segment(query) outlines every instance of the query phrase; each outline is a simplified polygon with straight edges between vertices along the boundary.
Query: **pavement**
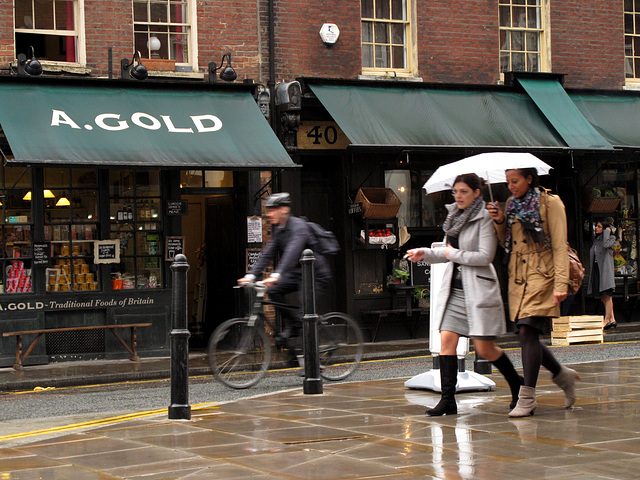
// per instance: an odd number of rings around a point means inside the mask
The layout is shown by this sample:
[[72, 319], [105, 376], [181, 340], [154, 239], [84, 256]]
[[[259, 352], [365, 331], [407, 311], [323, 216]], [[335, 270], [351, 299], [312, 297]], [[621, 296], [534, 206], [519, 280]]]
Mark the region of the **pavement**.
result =
[[[15, 480], [44, 479], [148, 479], [296, 480], [371, 479], [626, 479], [640, 479], [640, 358], [608, 358], [605, 351], [617, 343], [640, 341], [640, 324], [621, 324], [618, 329], [606, 335], [606, 345], [593, 346], [601, 352], [571, 366], [582, 376], [576, 386], [577, 400], [574, 408], [564, 409], [564, 393], [542, 372], [537, 389], [538, 407], [534, 416], [522, 419], [508, 419], [510, 395], [507, 385], [497, 371], [487, 376], [497, 383], [492, 391], [458, 393], [458, 415], [428, 418], [423, 412], [436, 404], [440, 396], [432, 391], [406, 389], [403, 378], [325, 384], [323, 394], [304, 395], [301, 388], [199, 407], [193, 406], [191, 420], [169, 420], [165, 411], [138, 413], [77, 426], [54, 436], [33, 436], [33, 441], [4, 448], [0, 431], [0, 479]], [[8, 391], [61, 381], [67, 384], [97, 383], [109, 379], [167, 378], [169, 359], [144, 359], [140, 362], [71, 362], [26, 368], [21, 372], [0, 368], [0, 390]], [[424, 356], [426, 339], [412, 341], [367, 345], [367, 357], [405, 355], [415, 350]], [[207, 370], [206, 360], [201, 352], [190, 357], [190, 373]], [[504, 348], [516, 344], [514, 335], [499, 339]]]

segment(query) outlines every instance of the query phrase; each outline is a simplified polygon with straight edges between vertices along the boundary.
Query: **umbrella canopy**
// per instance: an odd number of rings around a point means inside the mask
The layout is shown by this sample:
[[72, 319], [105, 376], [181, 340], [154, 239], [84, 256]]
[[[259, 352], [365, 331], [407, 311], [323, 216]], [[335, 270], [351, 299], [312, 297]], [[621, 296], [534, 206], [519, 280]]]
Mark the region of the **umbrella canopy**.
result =
[[507, 181], [505, 171], [509, 169], [536, 168], [538, 175], [547, 175], [552, 167], [531, 154], [523, 152], [490, 152], [476, 155], [439, 167], [423, 186], [427, 193], [431, 193], [451, 189], [454, 181], [457, 176], [462, 174], [473, 173], [486, 180], [488, 184], [495, 183], [503, 183]]

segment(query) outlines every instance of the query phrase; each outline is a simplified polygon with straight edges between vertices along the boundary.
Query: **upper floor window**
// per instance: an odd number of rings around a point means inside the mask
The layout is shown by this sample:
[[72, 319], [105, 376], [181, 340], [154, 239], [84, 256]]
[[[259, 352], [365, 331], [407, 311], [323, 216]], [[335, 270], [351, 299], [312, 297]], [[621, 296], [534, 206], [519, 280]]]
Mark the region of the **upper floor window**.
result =
[[133, 0], [135, 48], [142, 53], [143, 58], [173, 59], [178, 63], [191, 63], [189, 48], [191, 32], [191, 14], [188, 0]]
[[542, 59], [543, 47], [543, 19], [542, 0], [499, 0], [500, 57], [500, 72], [514, 71], [538, 72], [543, 71]]
[[15, 15], [14, 19], [16, 55], [22, 53], [29, 56], [29, 47], [33, 46], [36, 57], [40, 60], [80, 63], [81, 52], [79, 18], [80, 3], [84, 0], [15, 0]]
[[640, 0], [624, 0], [624, 7], [625, 37], [625, 77], [633, 79], [640, 78]]
[[409, 2], [405, 0], [361, 0], [362, 42], [362, 62], [363, 70], [367, 73], [382, 73], [390, 71], [397, 73], [409, 73], [410, 25], [408, 7]]

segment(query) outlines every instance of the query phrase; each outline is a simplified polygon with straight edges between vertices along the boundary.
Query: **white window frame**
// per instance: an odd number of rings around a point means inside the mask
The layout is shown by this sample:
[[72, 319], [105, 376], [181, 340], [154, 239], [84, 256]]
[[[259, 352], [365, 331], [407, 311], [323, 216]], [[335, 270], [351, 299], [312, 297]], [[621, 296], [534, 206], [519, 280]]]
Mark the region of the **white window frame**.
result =
[[[56, 61], [45, 60], [38, 58], [38, 52], [33, 52], [43, 66], [50, 66], [55, 67], [56, 65], [67, 66], [86, 66], [86, 49], [85, 26], [85, 20], [84, 16], [85, 8], [85, 0], [73, 0], [74, 4], [74, 30], [53, 30], [29, 28], [17, 28], [15, 25], [15, 3], [14, 6], [14, 13], [13, 17], [14, 25], [14, 39], [16, 33], [38, 34], [56, 36], [73, 36], [76, 40], [76, 62]], [[35, 10], [35, 0], [32, 0], [32, 5]], [[14, 54], [17, 56], [15, 49], [15, 40], [14, 43]]]
[[[623, 23], [624, 45], [624, 67], [625, 85], [636, 88], [640, 88], [640, 67], [633, 72], [635, 63], [634, 59], [640, 60], [640, 48], [634, 52], [633, 50], [633, 46], [631, 52], [628, 52], [627, 47], [627, 41], [630, 37], [633, 45], [634, 40], [640, 43], [640, 20], [636, 21], [637, 15], [640, 15], [640, 10], [627, 11], [625, 1], [623, 4], [623, 11], [624, 19]], [[633, 23], [634, 31], [633, 33], [627, 33], [626, 29], [627, 19], [629, 14]], [[634, 76], [630, 77], [627, 77], [627, 70], [629, 66]], [[633, 9], [635, 6], [635, 1], [631, 2]]]
[[[506, 51], [511, 52], [515, 50], [503, 50], [501, 42], [501, 35], [503, 31], [516, 32], [522, 31], [526, 33], [524, 34], [533, 32], [538, 34], [538, 43], [539, 53], [538, 64], [539, 72], [551, 72], [550, 25], [550, 19], [549, 4], [548, 0], [539, 0], [540, 24], [538, 28], [525, 27], [501, 26], [500, 8], [509, 4], [513, 7], [534, 7], [530, 0], [524, 0], [524, 4], [515, 4], [513, 0], [499, 0], [498, 5], [498, 24], [499, 28], [498, 43], [498, 67], [502, 79], [504, 73], [501, 69], [501, 54]], [[506, 71], [513, 71], [513, 67], [511, 66]]]
[[[185, 0], [187, 7], [186, 19], [180, 24], [172, 24], [171, 22], [163, 23], [157, 23], [160, 25], [166, 25], [185, 26], [188, 30], [185, 34], [187, 37], [187, 48], [188, 62], [176, 62], [176, 65], [192, 66], [195, 71], [198, 65], [197, 30], [197, 2], [194, 0]], [[139, 22], [134, 20], [133, 23], [134, 46], [135, 44], [135, 25], [154, 25], [149, 22]], [[147, 3], [154, 0], [140, 0], [136, 1], [132, 1], [132, 19], [133, 17], [133, 13], [134, 3]]]
[[[362, 23], [365, 21], [391, 23], [401, 23], [405, 25], [405, 49], [406, 63], [405, 68], [400, 69], [388, 67], [384, 68], [366, 67], [362, 64], [362, 74], [359, 78], [381, 77], [413, 77], [418, 76], [414, 66], [417, 65], [417, 49], [415, 43], [416, 34], [415, 5], [415, 0], [404, 0], [406, 12], [406, 20], [378, 19], [360, 16], [361, 34], [360, 42], [362, 51], [364, 43], [362, 37]], [[366, 44], [376, 44], [374, 38], [374, 42], [366, 42]]]

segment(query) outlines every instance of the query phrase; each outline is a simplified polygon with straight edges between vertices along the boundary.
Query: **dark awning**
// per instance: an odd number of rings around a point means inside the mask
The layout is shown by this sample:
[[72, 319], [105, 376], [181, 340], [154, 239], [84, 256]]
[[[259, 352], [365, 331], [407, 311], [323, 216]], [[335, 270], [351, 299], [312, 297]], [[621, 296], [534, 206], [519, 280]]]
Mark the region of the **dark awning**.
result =
[[566, 143], [541, 114], [536, 106], [526, 94], [514, 92], [501, 92], [494, 89], [474, 90], [409, 87], [396, 84], [375, 86], [316, 84], [308, 83], [313, 92], [335, 120], [354, 146], [463, 146], [498, 148], [502, 147], [567, 148]]
[[640, 148], [640, 96], [630, 95], [618, 95], [602, 93], [570, 93], [569, 96], [583, 115], [602, 136], [615, 146]]
[[541, 111], [569, 146], [575, 149], [590, 150], [613, 150], [613, 146], [591, 125], [572, 101], [562, 85], [554, 79], [517, 78], [519, 82]]
[[22, 82], [0, 82], [0, 122], [17, 163], [37, 163], [97, 165], [125, 165], [129, 166], [233, 169], [237, 168], [270, 169], [296, 166], [268, 124], [248, 89], [234, 88], [219, 90], [178, 86], [160, 88], [132, 86], [125, 82], [91, 82], [68, 84], [39, 83], [26, 79]]

